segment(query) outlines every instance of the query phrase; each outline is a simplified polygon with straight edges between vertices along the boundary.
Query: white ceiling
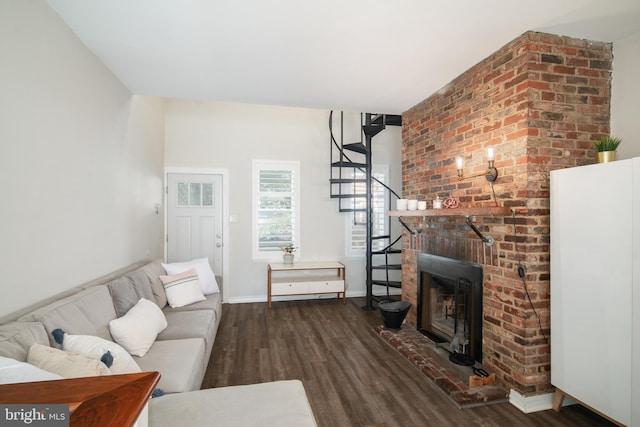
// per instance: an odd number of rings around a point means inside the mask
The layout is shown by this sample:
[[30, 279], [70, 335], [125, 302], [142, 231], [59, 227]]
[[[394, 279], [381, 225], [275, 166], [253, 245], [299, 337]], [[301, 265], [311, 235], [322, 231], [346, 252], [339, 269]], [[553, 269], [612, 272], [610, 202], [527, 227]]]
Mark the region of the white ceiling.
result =
[[473, 65], [529, 29], [602, 41], [616, 41], [640, 31], [640, 0], [389, 0], [89, 0], [47, 0], [50, 5], [76, 34], [133, 93], [155, 96], [384, 113], [401, 113], [426, 98]]

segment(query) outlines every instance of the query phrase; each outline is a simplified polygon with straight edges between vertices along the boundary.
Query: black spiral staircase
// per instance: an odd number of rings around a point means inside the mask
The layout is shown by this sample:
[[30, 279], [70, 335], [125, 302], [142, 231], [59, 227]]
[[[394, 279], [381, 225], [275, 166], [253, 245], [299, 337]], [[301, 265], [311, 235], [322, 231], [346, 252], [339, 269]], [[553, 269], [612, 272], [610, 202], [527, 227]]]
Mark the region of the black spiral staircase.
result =
[[[329, 120], [331, 151], [331, 172], [330, 179], [331, 197], [338, 199], [340, 212], [349, 212], [353, 217], [354, 224], [364, 224], [366, 231], [366, 304], [363, 309], [374, 310], [373, 303], [391, 299], [389, 288], [401, 288], [401, 255], [402, 233], [392, 237], [390, 233], [383, 235], [374, 235], [373, 218], [373, 187], [376, 182], [384, 188], [389, 206], [393, 206], [399, 195], [388, 186], [373, 176], [372, 153], [372, 139], [388, 126], [401, 126], [403, 118], [399, 115], [389, 115], [365, 113], [360, 115], [360, 141], [344, 143], [344, 113], [340, 112], [336, 119], [332, 110]], [[383, 295], [375, 295], [374, 288], [385, 287], [387, 292]], [[391, 230], [390, 217], [386, 216], [387, 230]], [[404, 228], [411, 231], [401, 220], [400, 222]]]

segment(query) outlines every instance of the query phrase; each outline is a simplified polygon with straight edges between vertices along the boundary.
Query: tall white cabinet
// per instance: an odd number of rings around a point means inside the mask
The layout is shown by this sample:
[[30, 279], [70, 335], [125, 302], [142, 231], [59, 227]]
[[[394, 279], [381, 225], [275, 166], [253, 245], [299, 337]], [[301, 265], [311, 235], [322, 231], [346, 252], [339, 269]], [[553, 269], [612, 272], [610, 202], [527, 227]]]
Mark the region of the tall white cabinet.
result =
[[640, 426], [640, 157], [608, 163], [551, 171], [551, 381], [555, 387], [617, 422], [630, 426]]

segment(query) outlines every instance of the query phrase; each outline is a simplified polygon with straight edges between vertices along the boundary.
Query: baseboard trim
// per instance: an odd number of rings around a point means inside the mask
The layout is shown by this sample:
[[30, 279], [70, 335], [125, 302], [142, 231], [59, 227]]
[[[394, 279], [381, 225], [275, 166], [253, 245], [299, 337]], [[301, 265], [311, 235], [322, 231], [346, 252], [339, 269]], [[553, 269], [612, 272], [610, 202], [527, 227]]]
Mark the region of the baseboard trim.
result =
[[[526, 397], [511, 388], [509, 396], [509, 403], [525, 413], [532, 413], [552, 409], [554, 397], [554, 393], [549, 393], [531, 396]], [[562, 406], [567, 406], [577, 404], [574, 400], [568, 397], [565, 397]]]
[[[304, 295], [273, 297], [271, 301], [287, 301], [309, 299], [336, 299], [335, 293], [331, 293], [329, 294], [318, 294]], [[267, 302], [267, 296], [247, 296], [245, 297], [230, 297], [227, 302], [233, 304], [242, 303], [246, 303]], [[366, 291], [347, 291], [346, 298], [359, 297], [366, 297]], [[390, 295], [396, 296], [401, 295], [401, 291], [394, 289], [390, 291]]]

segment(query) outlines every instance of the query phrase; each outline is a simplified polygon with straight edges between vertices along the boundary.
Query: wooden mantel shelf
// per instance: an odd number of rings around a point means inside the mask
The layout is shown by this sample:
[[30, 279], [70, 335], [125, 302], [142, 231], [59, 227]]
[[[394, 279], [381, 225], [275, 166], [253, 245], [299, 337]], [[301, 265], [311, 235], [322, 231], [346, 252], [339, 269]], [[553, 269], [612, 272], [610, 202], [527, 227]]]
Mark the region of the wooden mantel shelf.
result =
[[388, 211], [388, 216], [403, 217], [431, 217], [454, 216], [511, 216], [511, 208], [505, 207], [469, 207], [467, 208], [436, 209], [418, 210], [398, 210]]

